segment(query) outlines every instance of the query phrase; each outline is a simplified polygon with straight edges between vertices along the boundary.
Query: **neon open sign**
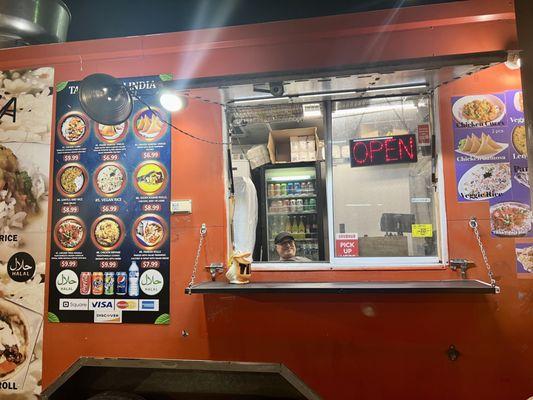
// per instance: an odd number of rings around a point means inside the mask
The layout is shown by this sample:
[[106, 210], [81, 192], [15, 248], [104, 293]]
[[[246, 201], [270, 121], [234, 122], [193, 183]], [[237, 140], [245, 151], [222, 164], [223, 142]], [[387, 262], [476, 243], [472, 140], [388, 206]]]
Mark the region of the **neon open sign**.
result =
[[413, 162], [417, 162], [417, 148], [415, 134], [403, 135], [365, 139], [356, 139], [350, 140], [350, 153], [351, 167], [357, 167], [377, 165]]

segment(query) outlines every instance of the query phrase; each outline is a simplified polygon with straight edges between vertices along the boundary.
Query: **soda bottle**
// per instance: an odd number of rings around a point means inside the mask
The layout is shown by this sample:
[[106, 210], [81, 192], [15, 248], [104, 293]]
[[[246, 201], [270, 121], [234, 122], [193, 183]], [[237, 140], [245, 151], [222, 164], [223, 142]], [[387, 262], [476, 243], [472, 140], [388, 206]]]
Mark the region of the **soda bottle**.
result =
[[286, 183], [282, 183], [280, 186], [280, 196], [286, 196], [287, 194], [287, 185]]
[[293, 195], [294, 193], [294, 189], [292, 181], [291, 183], [290, 181], [287, 185], [287, 195]]
[[305, 182], [301, 182], [300, 186], [301, 194], [303, 195], [307, 194], [308, 186], [307, 188], [307, 183]]
[[139, 296], [139, 269], [135, 261], [132, 261], [128, 271], [128, 294], [129, 296], [134, 297]]
[[299, 182], [295, 182], [294, 185], [294, 194], [296, 195], [300, 195], [301, 193], [301, 186]]
[[307, 185], [307, 193], [309, 194], [313, 194], [315, 189], [314, 190], [314, 185], [313, 181], [309, 181]]
[[285, 230], [286, 232], [291, 233], [292, 228], [291, 219], [290, 217], [286, 217]]
[[301, 238], [305, 238], [305, 229], [304, 218], [306, 217], [301, 217], [300, 220], [298, 227], [298, 233], [300, 237]]
[[273, 192], [274, 194], [274, 185], [272, 184], [268, 184], [267, 190], [268, 196], [268, 197], [272, 197], [274, 196]]

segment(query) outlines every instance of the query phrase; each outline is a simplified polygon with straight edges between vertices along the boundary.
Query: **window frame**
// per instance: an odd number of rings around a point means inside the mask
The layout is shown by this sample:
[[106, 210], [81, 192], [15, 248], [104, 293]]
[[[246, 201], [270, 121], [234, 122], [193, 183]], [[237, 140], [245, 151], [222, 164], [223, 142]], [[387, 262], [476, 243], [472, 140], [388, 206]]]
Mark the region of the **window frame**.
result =
[[[299, 263], [295, 262], [286, 263], [257, 261], [252, 264], [252, 271], [282, 271], [291, 272], [314, 271], [336, 271], [400, 270], [404, 271], [413, 270], [440, 270], [445, 269], [448, 262], [448, 247], [444, 176], [441, 141], [440, 120], [438, 112], [438, 89], [427, 95], [430, 115], [429, 121], [430, 129], [433, 138], [435, 159], [435, 173], [437, 180], [435, 187], [436, 192], [434, 209], [438, 235], [437, 256], [409, 257], [335, 257], [335, 250], [333, 188], [332, 128], [332, 109], [331, 105], [334, 100], [329, 99], [320, 101], [324, 104], [324, 119], [325, 127], [324, 132], [326, 177], [327, 222], [328, 220], [327, 233], [328, 241], [325, 245], [329, 248], [329, 261]], [[228, 128], [224, 116], [223, 122], [224, 137], [229, 140]], [[228, 246], [231, 247], [231, 237], [228, 211]], [[229, 183], [226, 178], [227, 188]]]

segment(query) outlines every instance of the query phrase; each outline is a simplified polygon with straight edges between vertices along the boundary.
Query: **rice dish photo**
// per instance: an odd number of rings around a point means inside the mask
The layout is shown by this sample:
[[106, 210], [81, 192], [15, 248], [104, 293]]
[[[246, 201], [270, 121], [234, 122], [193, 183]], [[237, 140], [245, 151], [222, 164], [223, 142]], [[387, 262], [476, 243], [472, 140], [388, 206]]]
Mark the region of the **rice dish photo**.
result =
[[123, 170], [116, 165], [110, 164], [112, 165], [106, 165], [99, 170], [96, 177], [96, 183], [98, 188], [102, 193], [107, 194], [112, 194], [117, 192], [121, 190], [125, 182], [125, 174]]
[[117, 244], [120, 238], [121, 234], [121, 229], [119, 223], [113, 219], [109, 218], [105, 218], [98, 222], [97, 222], [94, 228], [94, 238], [98, 244], [104, 247], [111, 247]]
[[478, 164], [468, 170], [461, 178], [458, 185], [458, 191], [461, 196], [468, 200], [484, 200], [500, 196], [504, 193], [511, 189], [511, 171], [509, 163], [492, 163], [488, 164]]
[[526, 204], [514, 202], [505, 202], [491, 206], [490, 210], [491, 226], [491, 230], [493, 234], [503, 236], [522, 236], [528, 233], [531, 229], [532, 217], [530, 207]]
[[5, 380], [13, 377], [16, 373], [22, 369], [29, 357], [29, 327], [23, 312], [19, 307], [12, 303], [0, 298], [0, 380]]
[[60, 221], [56, 229], [56, 238], [60, 245], [66, 249], [73, 249], [79, 246], [82, 242], [85, 236], [83, 227], [80, 223], [73, 219], [65, 219], [67, 220]]
[[516, 181], [528, 188], [530, 188], [529, 182], [529, 178], [528, 171], [526, 170], [519, 170], [515, 172], [514, 177]]
[[530, 273], [533, 273], [533, 245], [522, 249], [518, 248], [516, 250], [517, 259], [526, 271]]
[[512, 141], [513, 145], [518, 153], [522, 155], [527, 155], [527, 151], [526, 136], [525, 126], [521, 125], [515, 127], [512, 133]]
[[76, 166], [69, 166], [62, 171], [60, 175], [60, 183], [61, 187], [65, 193], [70, 194], [76, 194], [82, 189], [85, 182], [85, 177], [83, 171], [80, 167]]
[[82, 138], [86, 131], [86, 124], [84, 120], [79, 116], [73, 115], [66, 118], [61, 125], [61, 133], [65, 140], [72, 143], [77, 142]]

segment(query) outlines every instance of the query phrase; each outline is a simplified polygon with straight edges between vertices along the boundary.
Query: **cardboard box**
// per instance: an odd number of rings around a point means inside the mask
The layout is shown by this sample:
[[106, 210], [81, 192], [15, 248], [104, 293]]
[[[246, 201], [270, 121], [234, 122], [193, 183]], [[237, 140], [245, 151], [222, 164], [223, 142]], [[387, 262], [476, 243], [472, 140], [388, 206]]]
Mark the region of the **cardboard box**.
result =
[[308, 128], [300, 128], [280, 130], [274, 130], [270, 132], [268, 142], [268, 150], [272, 164], [305, 161], [314, 161], [317, 159], [316, 154], [318, 147], [317, 127], [310, 127]]
[[262, 165], [267, 164], [270, 162], [269, 150], [267, 148], [263, 143], [262, 145], [258, 145], [254, 146], [247, 151], [246, 155], [250, 163], [250, 168], [253, 169], [257, 168]]

